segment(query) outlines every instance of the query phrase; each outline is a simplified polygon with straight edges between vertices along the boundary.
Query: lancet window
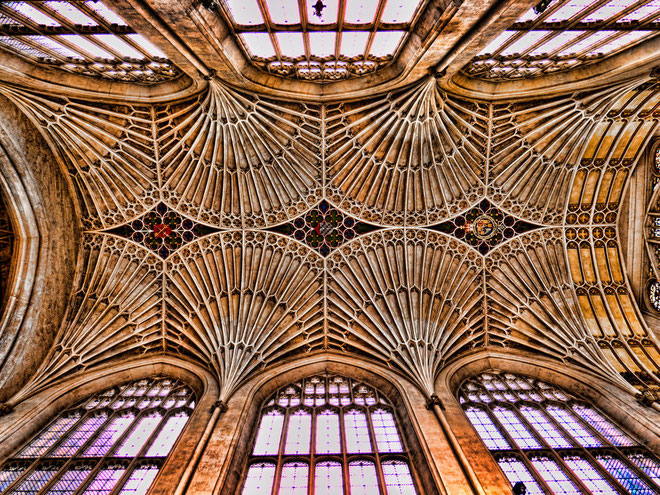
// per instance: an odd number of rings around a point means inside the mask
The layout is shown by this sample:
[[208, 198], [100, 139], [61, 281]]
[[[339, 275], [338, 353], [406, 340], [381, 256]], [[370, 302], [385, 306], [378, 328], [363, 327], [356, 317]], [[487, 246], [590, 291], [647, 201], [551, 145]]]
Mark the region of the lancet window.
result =
[[660, 492], [660, 460], [636, 441], [631, 434], [608, 418], [604, 413], [581, 399], [541, 381], [513, 374], [492, 372], [483, 374], [464, 383], [459, 392], [459, 399], [466, 414], [488, 449], [492, 452], [501, 469], [512, 484], [523, 482], [529, 494], [613, 494], [652, 495]]
[[181, 382], [167, 378], [157, 378], [137, 381], [104, 391], [82, 403], [61, 413], [7, 461], [0, 470], [0, 494], [31, 494], [143, 495], [147, 492], [187, 422], [196, 402], [192, 390]]
[[278, 390], [263, 406], [249, 461], [245, 472], [242, 490], [243, 495], [299, 494], [332, 495], [414, 495], [419, 493], [410, 461], [406, 441], [401, 434], [396, 412], [388, 398], [376, 389], [362, 382], [334, 375], [321, 375], [307, 378]]

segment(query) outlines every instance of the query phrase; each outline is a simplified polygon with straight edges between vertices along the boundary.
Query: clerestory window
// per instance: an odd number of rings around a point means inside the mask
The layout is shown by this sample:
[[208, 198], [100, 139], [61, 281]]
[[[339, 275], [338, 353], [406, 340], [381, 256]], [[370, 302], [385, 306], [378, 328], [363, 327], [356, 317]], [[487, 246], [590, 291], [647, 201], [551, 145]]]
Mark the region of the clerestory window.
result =
[[406, 440], [402, 437], [395, 411], [388, 399], [376, 389], [362, 382], [334, 375], [321, 375], [307, 378], [278, 390], [262, 407], [259, 425], [244, 476], [242, 495], [269, 495], [273, 494], [302, 495], [414, 495], [419, 493], [410, 462]]
[[512, 485], [518, 482], [524, 483], [528, 494], [613, 494], [652, 495], [660, 492], [660, 460], [638, 442], [631, 435], [596, 408], [574, 396], [541, 381], [513, 374], [492, 372], [480, 375], [464, 383], [459, 392], [459, 399], [470, 421]]
[[423, 4], [422, 0], [224, 0], [220, 2], [223, 12], [250, 61], [259, 68], [277, 75], [310, 80], [333, 80], [354, 77], [374, 72], [393, 60], [405, 41]]
[[512, 25], [498, 36], [462, 69], [468, 75], [482, 79], [499, 80], [529, 78], [582, 66], [615, 54], [644, 41], [657, 37], [660, 24], [660, 0], [552, 0], [542, 2], [528, 11]]
[[195, 405], [195, 398], [192, 390], [181, 382], [167, 378], [141, 380], [107, 390], [64, 412], [43, 429], [11, 458], [5, 462], [0, 470], [0, 493], [8, 495], [31, 494], [86, 495], [143, 495], [147, 492], [188, 420]]

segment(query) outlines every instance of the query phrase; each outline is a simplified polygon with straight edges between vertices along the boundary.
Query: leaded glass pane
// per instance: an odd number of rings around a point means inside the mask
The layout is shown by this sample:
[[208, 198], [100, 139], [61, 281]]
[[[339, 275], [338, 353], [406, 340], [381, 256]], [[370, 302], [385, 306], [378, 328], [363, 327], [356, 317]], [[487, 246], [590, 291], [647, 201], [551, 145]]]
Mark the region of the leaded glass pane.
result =
[[372, 462], [366, 461], [357, 461], [349, 463], [349, 472], [351, 495], [372, 495], [379, 492], [379, 486], [375, 466]]
[[632, 470], [619, 459], [613, 456], [602, 456], [596, 456], [597, 461], [625, 488], [633, 495], [652, 495], [657, 492], [641, 480], [639, 478]]
[[538, 457], [531, 460], [533, 465], [549, 487], [551, 488], [556, 495], [580, 495], [581, 493], [577, 487], [568, 477], [554, 460], [544, 457]]
[[573, 408], [576, 412], [614, 445], [619, 446], [629, 446], [634, 445], [634, 442], [624, 433], [592, 408], [580, 405], [574, 405]]
[[416, 493], [412, 477], [407, 463], [400, 461], [387, 461], [382, 465], [387, 494], [390, 495], [415, 495]]
[[343, 493], [343, 476], [341, 464], [338, 462], [323, 462], [316, 465], [315, 474], [314, 495], [339, 495]]
[[350, 410], [344, 416], [346, 437], [347, 453], [368, 453], [372, 451], [370, 440], [366, 414], [358, 410]]
[[248, 471], [243, 491], [243, 495], [270, 495], [273, 486], [276, 468], [273, 464], [260, 463], [251, 465]]
[[571, 445], [548, 420], [542, 412], [538, 409], [526, 406], [524, 406], [519, 409], [526, 419], [552, 448], [569, 448]]
[[316, 436], [316, 454], [333, 454], [341, 452], [339, 421], [339, 416], [331, 410], [326, 410], [317, 415]]
[[373, 426], [379, 452], [383, 453], [396, 452], [402, 452], [402, 447], [393, 416], [390, 412], [382, 409], [378, 409], [371, 412], [371, 417]]
[[290, 495], [306, 495], [307, 491], [309, 476], [309, 468], [307, 464], [296, 462], [283, 465], [280, 483], [280, 493]]
[[500, 407], [497, 407], [493, 409], [495, 415], [502, 425], [521, 449], [541, 448], [541, 446], [525, 426], [521, 422], [513, 411], [509, 409]]
[[584, 447], [598, 447], [603, 444], [587, 431], [573, 415], [570, 411], [562, 407], [550, 406], [546, 409], [552, 417], [563, 427], [564, 427], [579, 444]]
[[310, 448], [311, 426], [311, 414], [301, 409], [289, 417], [289, 423], [287, 429], [287, 435], [285, 445], [284, 453], [289, 455], [294, 454], [308, 454]]
[[627, 456], [637, 467], [643, 470], [646, 475], [654, 481], [656, 485], [660, 486], [660, 463], [656, 460], [647, 455], [639, 453], [634, 453]]
[[509, 449], [510, 447], [508, 443], [500, 433], [498, 428], [494, 424], [486, 412], [477, 408], [470, 408], [466, 410], [466, 414], [482, 439], [486, 445], [490, 450]]
[[541, 487], [532, 476], [523, 462], [514, 458], [501, 458], [497, 462], [511, 484], [513, 485], [518, 482], [523, 482], [529, 495], [543, 495], [544, 493]]
[[586, 460], [576, 456], [564, 457], [564, 461], [584, 484], [594, 495], [601, 494], [611, 494], [616, 492], [610, 483], [606, 481], [600, 473]]
[[[143, 494], [147, 492], [160, 467], [160, 462], [142, 463], [132, 468], [132, 459], [147, 448], [145, 455], [151, 457], [166, 458], [188, 420], [190, 407], [194, 406], [193, 392], [178, 382], [168, 379], [146, 379], [104, 391], [65, 411], [24, 447], [14, 459], [10, 459], [0, 471], [0, 492], [14, 482], [11, 493], [37, 494], [47, 486], [48, 494], [70, 494], [81, 491], [89, 495], [109, 495], [115, 492], [127, 469], [131, 469], [128, 478], [119, 492], [129, 494]], [[157, 411], [147, 410], [136, 417], [136, 410], [130, 407], [137, 403], [171, 401], [186, 409], [177, 409], [164, 418]], [[80, 458], [72, 463], [66, 464], [67, 458]], [[125, 460], [112, 459], [123, 456]]]

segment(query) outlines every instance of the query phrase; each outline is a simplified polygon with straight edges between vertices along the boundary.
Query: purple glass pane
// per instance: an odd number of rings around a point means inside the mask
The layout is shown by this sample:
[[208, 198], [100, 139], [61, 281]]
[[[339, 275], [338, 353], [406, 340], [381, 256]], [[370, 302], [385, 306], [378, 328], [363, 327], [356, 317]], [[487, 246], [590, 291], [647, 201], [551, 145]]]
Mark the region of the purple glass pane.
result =
[[571, 412], [563, 407], [552, 406], [548, 406], [547, 410], [552, 417], [563, 427], [567, 430], [574, 439], [583, 447], [598, 447], [602, 446], [601, 442], [588, 432], [573, 415]]
[[539, 410], [532, 407], [524, 406], [519, 409], [523, 415], [531, 425], [550, 446], [554, 448], [569, 448], [572, 446], [557, 429], [553, 426], [545, 415]]
[[75, 467], [67, 470], [61, 478], [48, 490], [48, 494], [57, 495], [73, 494], [92, 471], [92, 467]]
[[613, 456], [606, 455], [596, 456], [597, 461], [626, 489], [633, 495], [651, 495], [659, 493], [650, 487], [639, 478], [635, 472], [619, 459]]
[[111, 493], [117, 482], [125, 472], [125, 468], [120, 466], [108, 466], [100, 471], [91, 483], [90, 483], [85, 490], [85, 495], [108, 495]]
[[50, 480], [57, 472], [60, 466], [46, 466], [37, 469], [30, 473], [27, 478], [18, 485], [12, 492], [14, 494], [33, 495], [39, 492]]
[[565, 456], [564, 461], [577, 476], [587, 487], [593, 495], [603, 495], [616, 493], [616, 491], [609, 482], [607, 482], [595, 468], [586, 460], [576, 456], [566, 457]]
[[639, 453], [628, 455], [628, 458], [637, 466], [644, 471], [645, 474], [654, 481], [656, 485], [660, 486], [660, 464], [656, 459], [652, 458], [647, 455]]
[[59, 418], [44, 431], [19, 453], [17, 457], [23, 458], [38, 457], [43, 455], [61, 438], [65, 435], [65, 434], [80, 418], [79, 413], [65, 417]]
[[3, 491], [17, 479], [22, 475], [26, 468], [22, 466], [6, 466], [0, 473], [0, 491]]
[[104, 429], [85, 452], [83, 456], [101, 456], [105, 455], [119, 438], [133, 422], [134, 418], [132, 414], [114, 418]]
[[493, 412], [502, 425], [507, 431], [521, 449], [541, 448], [541, 446], [527, 429], [521, 422], [512, 410], [506, 408], [496, 407]]
[[65, 441], [60, 444], [51, 455], [54, 457], [68, 457], [73, 456], [84, 443], [91, 438], [96, 431], [103, 425], [107, 418], [107, 414], [103, 414], [85, 419], [68, 437]]
[[614, 445], [619, 446], [632, 446], [636, 444], [624, 433], [592, 408], [579, 405], [574, 405], [573, 408], [575, 412], [591, 425]]

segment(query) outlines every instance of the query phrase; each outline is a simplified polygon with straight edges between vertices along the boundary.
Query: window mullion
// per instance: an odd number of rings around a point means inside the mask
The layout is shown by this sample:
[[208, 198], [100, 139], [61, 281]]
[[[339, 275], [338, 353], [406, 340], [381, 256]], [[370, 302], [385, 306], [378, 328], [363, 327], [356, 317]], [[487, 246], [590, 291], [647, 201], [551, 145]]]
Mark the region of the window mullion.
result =
[[[309, 457], [308, 486], [308, 495], [314, 495], [315, 472], [316, 470], [315, 462], [316, 446], [317, 417], [318, 412], [318, 408], [314, 405], [311, 409], [311, 417]], [[314, 397], [316, 397], [315, 393]]]
[[[273, 494], [276, 495], [279, 493], [283, 464], [286, 459], [284, 459], [285, 455], [284, 452], [286, 443], [286, 439], [288, 435], [289, 422], [291, 413], [290, 407], [287, 407], [285, 411], [285, 415], [283, 423], [282, 434], [280, 439], [280, 443], [277, 456], [277, 462], [274, 481], [273, 488]], [[301, 402], [303, 400], [301, 395]]]
[[[350, 476], [348, 466], [348, 462], [347, 445], [345, 428], [344, 417], [344, 413], [345, 407], [341, 405], [341, 400], [339, 400], [338, 416], [339, 416], [340, 445], [342, 460], [343, 481], [344, 491], [346, 495], [350, 494]], [[338, 397], [342, 394], [338, 393]], [[350, 408], [350, 405], [346, 406]]]

